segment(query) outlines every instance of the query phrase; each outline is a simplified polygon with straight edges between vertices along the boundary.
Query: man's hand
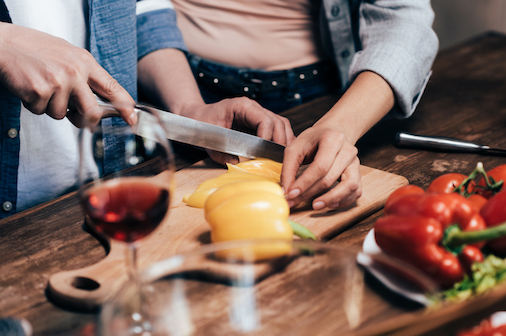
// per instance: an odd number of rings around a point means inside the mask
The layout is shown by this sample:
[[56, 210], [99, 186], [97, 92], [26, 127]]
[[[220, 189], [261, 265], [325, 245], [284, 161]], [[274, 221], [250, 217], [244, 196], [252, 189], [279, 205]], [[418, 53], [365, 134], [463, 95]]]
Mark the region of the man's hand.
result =
[[[191, 70], [185, 55], [180, 50], [168, 48], [158, 50], [143, 57], [138, 64], [138, 71], [140, 87], [150, 100], [176, 114], [224, 127], [231, 128], [232, 124], [248, 128], [256, 132], [257, 136], [285, 145], [289, 144], [294, 138], [293, 130], [288, 120], [262, 107], [255, 101], [245, 97], [226, 99], [213, 104], [205, 104]], [[208, 152], [214, 161], [221, 163], [229, 162], [233, 163], [237, 162], [237, 157], [216, 152]]]
[[[62, 119], [67, 116], [76, 126], [80, 127], [86, 122], [97, 123], [103, 114], [97, 103], [93, 91], [111, 102], [118, 110], [122, 118], [130, 124], [136, 123], [137, 118], [133, 109], [135, 102], [125, 89], [99, 65], [88, 51], [74, 46], [62, 39], [36, 30], [6, 23], [0, 23], [0, 83], [7, 87], [13, 94], [20, 98], [23, 104], [27, 109], [36, 114], [41, 114], [45, 113], [55, 119]], [[67, 113], [70, 104], [73, 108]]]

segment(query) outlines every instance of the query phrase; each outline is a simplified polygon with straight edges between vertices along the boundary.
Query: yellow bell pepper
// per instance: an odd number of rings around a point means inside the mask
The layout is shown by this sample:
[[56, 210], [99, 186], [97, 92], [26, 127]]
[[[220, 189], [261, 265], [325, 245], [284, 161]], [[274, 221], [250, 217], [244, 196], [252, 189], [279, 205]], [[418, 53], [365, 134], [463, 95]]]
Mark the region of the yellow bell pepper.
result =
[[256, 159], [254, 160], [245, 161], [235, 165], [227, 164], [228, 170], [226, 173], [212, 179], [206, 181], [199, 185], [194, 193], [185, 195], [182, 200], [189, 206], [203, 208], [207, 198], [219, 188], [225, 185], [236, 182], [248, 180], [267, 180], [275, 182], [279, 182], [281, 172], [282, 164], [268, 159]]
[[[266, 181], [245, 181], [229, 184], [222, 187], [209, 196], [205, 204], [205, 217], [211, 227], [211, 242], [219, 242], [243, 239], [275, 239], [291, 241], [294, 233], [288, 220], [289, 208], [280, 186], [276, 182]], [[256, 246], [246, 252], [240, 249], [226, 252], [227, 257], [232, 256], [237, 259], [262, 260], [288, 254], [291, 248], [290, 244], [272, 242]]]

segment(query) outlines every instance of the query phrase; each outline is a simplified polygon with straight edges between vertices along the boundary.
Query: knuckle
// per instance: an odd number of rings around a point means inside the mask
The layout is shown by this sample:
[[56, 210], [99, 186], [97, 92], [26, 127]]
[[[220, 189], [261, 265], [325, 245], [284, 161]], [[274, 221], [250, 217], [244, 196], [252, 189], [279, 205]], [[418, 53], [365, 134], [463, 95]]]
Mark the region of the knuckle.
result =
[[312, 165], [313, 165], [312, 169], [316, 175], [317, 174], [318, 176], [322, 176], [327, 173], [328, 169], [328, 165], [320, 161], [314, 161]]
[[25, 97], [25, 102], [31, 106], [36, 105], [41, 101], [44, 100], [48, 100], [51, 96], [53, 92], [50, 85], [47, 83], [40, 85], [36, 85]]
[[255, 101], [247, 97], [243, 96], [242, 97], [238, 97], [237, 100], [238, 103], [246, 107], [249, 107], [254, 106]]
[[26, 108], [27, 109], [33, 113], [39, 115], [44, 114], [46, 109], [44, 108], [46, 107], [41, 104], [37, 104], [39, 103], [35, 101], [31, 102], [27, 101], [23, 101], [23, 104]]
[[352, 180], [354, 181], [347, 181], [346, 183], [348, 190], [354, 193], [359, 192], [360, 192], [361, 185], [358, 181]]
[[105, 82], [104, 87], [105, 93], [112, 96], [118, 93], [121, 89], [121, 87], [117, 81], [112, 77], [111, 77]]
[[327, 190], [328, 189], [329, 189], [335, 184], [336, 180], [332, 178], [328, 175], [326, 176], [325, 176], [321, 179], [320, 183], [323, 188]]
[[94, 58], [90, 52], [88, 50], [79, 48], [74, 50], [76, 51], [76, 55], [74, 57], [80, 62], [87, 65], [92, 64], [93, 64], [96, 62]]
[[357, 156], [358, 154], [358, 148], [355, 146], [350, 146], [350, 150], [349, 148], [350, 155]]

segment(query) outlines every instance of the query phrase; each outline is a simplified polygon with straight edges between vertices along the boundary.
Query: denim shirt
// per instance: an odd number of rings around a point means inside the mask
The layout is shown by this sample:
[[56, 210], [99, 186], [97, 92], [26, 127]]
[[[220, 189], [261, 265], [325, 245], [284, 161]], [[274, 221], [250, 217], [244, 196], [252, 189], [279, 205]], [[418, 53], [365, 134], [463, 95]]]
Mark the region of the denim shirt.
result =
[[[89, 18], [89, 50], [99, 64], [115, 78], [130, 94], [133, 98], [137, 100], [137, 61], [144, 56], [153, 51], [163, 48], [174, 48], [186, 50], [180, 33], [176, 26], [176, 20], [175, 13], [170, 6], [160, 9], [146, 10], [136, 16], [136, 6], [147, 0], [88, 0]], [[0, 85], [0, 219], [16, 213], [17, 185], [20, 144], [19, 134], [20, 130], [20, 113], [21, 101], [7, 90], [4, 86]], [[0, 0], [0, 21], [11, 22], [4, 1]], [[111, 119], [106, 122], [111, 126], [120, 121]]]

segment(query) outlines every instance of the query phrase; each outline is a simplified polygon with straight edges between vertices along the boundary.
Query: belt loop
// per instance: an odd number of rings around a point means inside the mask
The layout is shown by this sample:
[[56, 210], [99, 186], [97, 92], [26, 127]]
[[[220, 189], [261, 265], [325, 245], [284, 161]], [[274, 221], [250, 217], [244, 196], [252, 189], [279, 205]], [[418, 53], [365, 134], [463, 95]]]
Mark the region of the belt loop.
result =
[[287, 80], [287, 89], [290, 90], [294, 89], [295, 85], [295, 80], [297, 75], [292, 68], [288, 70], [286, 70]]
[[243, 95], [253, 99], [258, 99], [260, 91], [258, 85], [252, 81], [251, 82], [252, 77], [251, 70], [247, 68], [237, 68], [237, 76], [239, 79], [237, 83], [241, 86], [240, 89]]

